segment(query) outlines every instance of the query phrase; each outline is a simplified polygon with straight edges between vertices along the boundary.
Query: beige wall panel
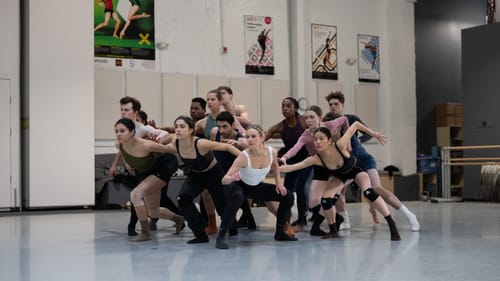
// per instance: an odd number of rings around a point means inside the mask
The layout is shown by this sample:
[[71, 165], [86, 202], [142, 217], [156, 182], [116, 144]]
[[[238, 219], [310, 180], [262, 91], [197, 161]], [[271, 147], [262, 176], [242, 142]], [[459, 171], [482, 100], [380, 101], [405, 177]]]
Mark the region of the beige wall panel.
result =
[[115, 137], [113, 126], [120, 117], [119, 99], [124, 96], [123, 82], [124, 76], [123, 71], [118, 70], [102, 69], [95, 68], [95, 138], [98, 140], [113, 140]]
[[[328, 104], [325, 98], [330, 92], [335, 91], [342, 91], [342, 84], [338, 83], [337, 81], [329, 80], [317, 80], [316, 83], [316, 90], [317, 104], [322, 110], [324, 116], [329, 110]], [[314, 105], [314, 101], [309, 101], [309, 105]]]
[[262, 79], [261, 82], [261, 113], [262, 119], [261, 124], [264, 130], [266, 130], [273, 125], [279, 122], [284, 118], [281, 112], [281, 101], [286, 97], [291, 95], [289, 87], [289, 81], [284, 80], [280, 80]]
[[228, 85], [228, 79], [227, 77], [215, 76], [206, 76], [200, 75], [198, 76], [197, 77], [197, 85], [196, 96], [199, 96], [205, 98], [208, 91], [215, 89], [220, 86], [224, 85]]
[[369, 127], [375, 130], [380, 130], [379, 119], [379, 106], [378, 89], [378, 85], [373, 84], [360, 84], [354, 86], [354, 92], [355, 114]]
[[165, 126], [173, 126], [174, 121], [178, 116], [183, 115], [189, 116], [189, 111], [191, 100], [194, 96], [195, 90], [195, 75], [169, 74], [164, 74], [163, 101], [163, 107], [164, 111], [163, 118], [163, 122]]
[[149, 120], [155, 120], [158, 126], [163, 126], [162, 121], [163, 120], [162, 95], [161, 86], [162, 88], [161, 73], [145, 71], [125, 71], [125, 82], [126, 95], [138, 98], [140, 100], [142, 108], [148, 115]]
[[255, 78], [230, 78], [229, 84], [233, 91], [234, 98], [233, 99], [236, 104], [241, 104], [245, 106], [248, 113], [250, 117], [252, 123], [259, 124], [261, 123], [261, 119], [259, 111], [260, 100], [259, 97], [259, 81]]

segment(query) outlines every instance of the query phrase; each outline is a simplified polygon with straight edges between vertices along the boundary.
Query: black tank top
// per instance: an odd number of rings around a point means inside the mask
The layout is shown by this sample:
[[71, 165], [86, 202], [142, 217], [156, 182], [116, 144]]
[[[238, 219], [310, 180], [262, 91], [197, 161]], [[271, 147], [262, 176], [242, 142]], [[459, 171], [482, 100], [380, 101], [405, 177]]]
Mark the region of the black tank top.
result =
[[344, 155], [340, 150], [338, 147], [336, 141], [335, 143], [335, 147], [343, 159], [343, 164], [340, 168], [332, 170], [333, 169], [328, 168], [319, 154], [317, 154], [321, 161], [324, 167], [329, 170], [330, 174], [335, 177], [339, 178], [340, 180], [345, 181], [349, 179], [354, 178], [356, 174], [363, 171], [357, 164], [357, 158], [351, 154], [349, 158]]
[[192, 170], [197, 171], [202, 171], [208, 168], [210, 164], [214, 158], [214, 155], [212, 151], [210, 151], [205, 155], [201, 155], [199, 151], [197, 146], [198, 138], [195, 138], [195, 141], [194, 146], [196, 154], [196, 158], [193, 159], [189, 158], [185, 158], [180, 154], [179, 147], [179, 143], [177, 138], [176, 141], [176, 149], [178, 154], [183, 161], [184, 164], [192, 169]]

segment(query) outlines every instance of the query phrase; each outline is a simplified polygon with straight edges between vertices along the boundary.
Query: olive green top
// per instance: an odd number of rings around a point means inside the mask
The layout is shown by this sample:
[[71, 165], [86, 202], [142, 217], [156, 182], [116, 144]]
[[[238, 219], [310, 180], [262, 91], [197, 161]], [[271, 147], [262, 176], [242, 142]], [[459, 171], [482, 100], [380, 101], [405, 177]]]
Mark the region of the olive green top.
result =
[[128, 164], [140, 173], [146, 172], [147, 171], [154, 167], [156, 161], [156, 157], [154, 153], [150, 153], [150, 154], [144, 157], [136, 157], [127, 153], [123, 147], [120, 143], [119, 149], [126, 163]]

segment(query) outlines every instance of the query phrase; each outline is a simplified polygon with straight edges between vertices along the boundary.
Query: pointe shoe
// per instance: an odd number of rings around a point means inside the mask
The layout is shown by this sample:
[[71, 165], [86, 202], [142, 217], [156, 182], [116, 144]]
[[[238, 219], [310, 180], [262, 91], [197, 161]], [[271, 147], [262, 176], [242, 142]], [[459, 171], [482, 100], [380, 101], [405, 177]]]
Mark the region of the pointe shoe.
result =
[[381, 222], [380, 221], [378, 217], [378, 215], [375, 209], [371, 207], [369, 209], [370, 214], [371, 212], [373, 222], [377, 224]]

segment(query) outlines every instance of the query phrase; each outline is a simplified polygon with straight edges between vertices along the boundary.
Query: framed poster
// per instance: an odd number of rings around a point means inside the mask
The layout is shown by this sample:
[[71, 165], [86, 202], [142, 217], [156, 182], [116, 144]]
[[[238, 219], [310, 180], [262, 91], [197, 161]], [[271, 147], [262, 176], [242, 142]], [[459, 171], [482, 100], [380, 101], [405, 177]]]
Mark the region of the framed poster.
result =
[[265, 16], [259, 16], [245, 15], [244, 18], [245, 42], [245, 49], [246, 53], [245, 60], [245, 73], [250, 74], [257, 74], [274, 75], [274, 63], [273, 58], [274, 56], [272, 35], [272, 18]]
[[336, 26], [323, 25], [319, 24], [312, 24], [311, 27], [312, 61], [312, 78], [325, 79], [338, 80], [337, 50], [337, 30]]
[[140, 0], [140, 5], [138, 1], [114, 0], [98, 0], [94, 2], [94, 53], [96, 66], [115, 68], [149, 69], [152, 70], [156, 69], [155, 58], [156, 51], [155, 44], [154, 11], [154, 0]]
[[380, 68], [379, 37], [372, 35], [364, 35], [358, 34], [358, 64], [359, 82], [373, 82], [377, 83], [380, 82]]

